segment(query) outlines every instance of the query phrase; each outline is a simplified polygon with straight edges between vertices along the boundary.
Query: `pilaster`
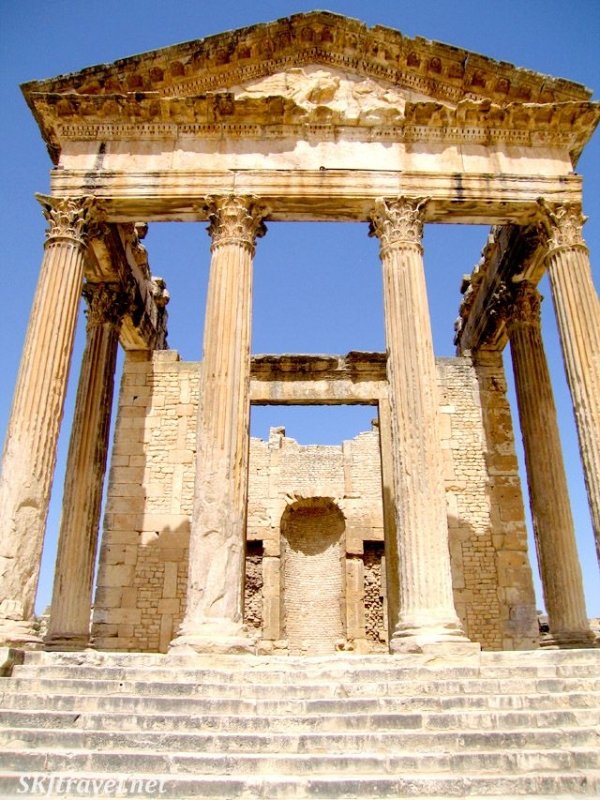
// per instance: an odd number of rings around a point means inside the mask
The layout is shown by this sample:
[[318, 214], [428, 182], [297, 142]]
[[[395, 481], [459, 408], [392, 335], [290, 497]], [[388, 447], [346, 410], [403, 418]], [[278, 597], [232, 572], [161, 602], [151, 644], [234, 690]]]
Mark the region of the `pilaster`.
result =
[[88, 283], [83, 290], [88, 304], [86, 335], [86, 346], [83, 354], [66, 470], [63, 504], [50, 619], [45, 643], [47, 649], [80, 649], [89, 645], [91, 599], [108, 444], [114, 385], [114, 377], [120, 329], [129, 298], [117, 284]]
[[541, 335], [540, 312], [541, 298], [534, 286], [523, 281], [514, 290], [508, 304], [507, 328], [509, 337], [526, 464], [535, 540], [552, 643], [563, 647], [590, 646], [594, 640], [587, 618], [581, 573], [569, 498], [552, 387]]
[[252, 265], [256, 238], [266, 233], [262, 219], [265, 213], [250, 197], [229, 196], [211, 199], [209, 203], [209, 230], [212, 256], [207, 301], [197, 432], [196, 477], [191, 529], [186, 613], [177, 637], [171, 644], [171, 652], [201, 651], [226, 652], [249, 652], [256, 645], [243, 625], [243, 591], [245, 560], [249, 435], [250, 342], [251, 330]]
[[454, 643], [470, 647], [454, 608], [451, 578], [445, 493], [438, 432], [436, 374], [422, 255], [423, 211], [426, 199], [401, 198], [377, 201], [372, 218], [372, 233], [378, 236], [383, 270], [385, 325], [388, 361], [389, 398], [391, 415], [392, 473], [396, 526], [393, 560], [397, 559], [399, 574], [399, 600], [389, 605], [398, 608], [398, 617], [391, 636], [390, 645], [391, 652], [422, 651], [431, 648], [452, 648]]
[[98, 209], [94, 197], [64, 199], [39, 197], [48, 224], [44, 255], [24, 347], [6, 439], [0, 484], [0, 533], [2, 540], [0, 555], [0, 640], [6, 643], [35, 642], [30, 623], [33, 614], [49, 498], [55, 462], [59, 427], [62, 416], [82, 282], [86, 247], [94, 232]]
[[582, 235], [582, 229], [585, 219], [579, 206], [566, 205], [554, 210], [543, 203], [544, 216], [543, 221], [547, 239], [547, 263], [566, 372], [573, 403], [586, 485], [596, 543], [597, 556], [600, 563], [600, 300], [593, 284], [588, 250]]

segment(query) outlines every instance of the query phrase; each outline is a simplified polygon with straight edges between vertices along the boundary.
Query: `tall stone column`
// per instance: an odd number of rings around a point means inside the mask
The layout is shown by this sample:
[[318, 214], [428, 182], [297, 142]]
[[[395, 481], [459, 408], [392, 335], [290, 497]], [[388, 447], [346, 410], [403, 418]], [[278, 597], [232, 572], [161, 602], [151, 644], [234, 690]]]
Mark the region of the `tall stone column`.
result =
[[120, 328], [127, 305], [127, 296], [117, 284], [88, 283], [83, 290], [88, 303], [85, 351], [83, 355], [67, 462], [61, 522], [50, 619], [46, 641], [47, 649], [81, 649], [89, 645], [91, 600], [103, 487], [106, 465], [117, 353]]
[[399, 574], [399, 614], [390, 642], [391, 652], [421, 651], [430, 648], [450, 647], [452, 643], [468, 644], [454, 607], [448, 544], [447, 514], [438, 428], [436, 373], [422, 256], [422, 209], [426, 201], [407, 198], [378, 201], [372, 217], [372, 232], [379, 237], [383, 271], [385, 324], [389, 389], [392, 421], [393, 481], [396, 522], [396, 540]]
[[509, 304], [507, 323], [526, 464], [535, 540], [552, 643], [561, 646], [589, 646], [594, 638], [587, 619], [581, 572], [578, 556], [551, 382], [541, 336], [540, 309], [541, 298], [534, 286], [523, 281], [517, 287]]
[[582, 235], [582, 229], [585, 219], [578, 206], [564, 206], [554, 211], [544, 205], [548, 248], [547, 261], [552, 293], [565, 366], [573, 403], [586, 485], [596, 543], [597, 556], [600, 564], [600, 300], [593, 284], [588, 251]]
[[44, 214], [49, 223], [43, 261], [25, 342], [6, 439], [0, 484], [0, 642], [21, 643], [33, 640], [30, 623], [34, 608], [48, 504], [54, 468], [59, 427], [62, 416], [83, 275], [85, 253], [95, 214], [95, 200], [91, 197], [69, 199], [41, 198]]
[[231, 197], [215, 198], [211, 203], [209, 233], [212, 238], [212, 254], [204, 334], [204, 350], [201, 374], [197, 435], [196, 478], [189, 551], [189, 571], [186, 612], [177, 637], [171, 644], [171, 652], [245, 652], [253, 650], [254, 644], [243, 624], [243, 607], [249, 440], [249, 420], [250, 350], [252, 299], [252, 267], [256, 237], [264, 235], [266, 230], [262, 222], [265, 212], [248, 197]]

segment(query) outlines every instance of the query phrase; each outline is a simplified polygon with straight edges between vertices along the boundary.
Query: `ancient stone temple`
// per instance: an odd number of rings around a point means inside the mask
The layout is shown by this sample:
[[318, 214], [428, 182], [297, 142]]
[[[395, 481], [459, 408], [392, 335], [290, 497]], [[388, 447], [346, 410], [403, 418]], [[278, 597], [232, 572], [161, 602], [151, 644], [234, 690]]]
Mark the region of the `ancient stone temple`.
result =
[[[535, 649], [539, 639], [523, 508], [501, 352], [510, 343], [527, 464], [527, 480], [552, 645], [585, 648], [591, 641], [539, 315], [538, 280], [549, 271], [595, 531], [600, 542], [600, 310], [583, 235], [582, 182], [574, 167], [600, 116], [585, 87], [442, 45], [325, 12], [313, 12], [160, 50], [22, 87], [52, 159], [51, 195], [38, 197], [49, 228], [5, 446], [0, 497], [0, 638], [7, 644], [66, 650], [87, 649], [152, 653], [289, 655], [443, 653]], [[252, 262], [271, 221], [366, 222], [379, 243], [384, 299], [386, 353], [251, 355]], [[205, 246], [190, 258], [210, 265], [202, 363], [185, 363], [166, 344], [166, 283], [152, 274], [144, 241], [147, 224], [157, 220], [208, 227]], [[456, 333], [457, 357], [435, 359], [423, 269], [422, 226], [441, 222], [491, 225], [481, 262], [465, 282]], [[49, 626], [43, 644], [32, 627], [35, 592], [80, 295], [87, 303], [87, 340], [79, 375]], [[266, 442], [248, 437], [251, 404], [371, 404], [374, 428], [336, 447], [301, 446], [275, 427]], [[126, 351], [110, 466], [107, 461], [116, 354], [119, 343]], [[103, 532], [99, 531], [104, 482], [109, 473]], [[99, 570], [94, 590], [94, 564], [100, 546]]]
[[[22, 87], [53, 161], [50, 195], [38, 197], [49, 228], [5, 446], [0, 494], [0, 795], [301, 799], [435, 797], [599, 797], [600, 654], [588, 621], [539, 313], [538, 281], [548, 270], [596, 535], [600, 541], [600, 310], [583, 235], [582, 180], [574, 165], [600, 118], [600, 107], [580, 85], [325, 12], [315, 12], [175, 46]], [[384, 301], [385, 352], [255, 355], [251, 346], [253, 259], [271, 225], [301, 221], [361, 223], [378, 241]], [[148, 222], [196, 225], [199, 245], [190, 258], [209, 268], [202, 362], [186, 363], [167, 344], [167, 285], [152, 272], [145, 239]], [[435, 358], [424, 274], [423, 227], [440, 222], [490, 224], [481, 261], [462, 285], [454, 358]], [[64, 491], [51, 612], [43, 635], [35, 625], [34, 601], [78, 308], [83, 294], [87, 317]], [[334, 446], [300, 444], [278, 426], [264, 440], [249, 437], [251, 405], [370, 405], [372, 428]], [[527, 470], [527, 486], [550, 631], [540, 641], [502, 350], [510, 345]], [[118, 345], [125, 350], [115, 421], [111, 421]]]

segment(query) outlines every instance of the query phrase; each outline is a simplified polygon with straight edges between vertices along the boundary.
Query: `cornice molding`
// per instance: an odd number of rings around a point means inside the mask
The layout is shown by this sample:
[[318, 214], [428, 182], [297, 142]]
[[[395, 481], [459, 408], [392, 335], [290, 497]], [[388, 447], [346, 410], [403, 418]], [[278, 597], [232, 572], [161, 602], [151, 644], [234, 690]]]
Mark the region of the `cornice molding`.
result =
[[540, 146], [557, 145], [579, 152], [600, 120], [600, 103], [577, 102], [546, 104], [514, 104], [502, 106], [487, 102], [464, 100], [454, 108], [436, 102], [406, 102], [404, 109], [380, 109], [376, 116], [369, 108], [363, 114], [350, 118], [341, 110], [323, 106], [310, 110], [283, 96], [236, 99], [231, 92], [191, 97], [161, 97], [155, 94], [134, 93], [123, 95], [84, 96], [32, 93], [31, 98], [38, 120], [42, 120], [47, 141], [56, 150], [67, 140], [118, 140], [175, 139], [186, 136], [200, 136], [204, 138], [275, 139], [292, 136], [303, 139], [336, 139], [342, 134], [348, 138], [372, 141], [471, 143], [485, 144], [500, 142], [522, 146]]
[[84, 95], [109, 94], [133, 91], [157, 91], [162, 94], [194, 94], [235, 85], [250, 79], [267, 75], [293, 65], [313, 63], [335, 66], [399, 86], [423, 92], [435, 99], [456, 102], [467, 96], [503, 103], [512, 101], [544, 103], [590, 99], [591, 92], [580, 84], [528, 70], [453, 46], [420, 38], [405, 37], [399, 31], [381, 26], [369, 27], [357, 20], [328, 12], [319, 11], [299, 14], [118, 60], [112, 64], [95, 66], [66, 76], [24, 84], [26, 97], [30, 91], [73, 92]]

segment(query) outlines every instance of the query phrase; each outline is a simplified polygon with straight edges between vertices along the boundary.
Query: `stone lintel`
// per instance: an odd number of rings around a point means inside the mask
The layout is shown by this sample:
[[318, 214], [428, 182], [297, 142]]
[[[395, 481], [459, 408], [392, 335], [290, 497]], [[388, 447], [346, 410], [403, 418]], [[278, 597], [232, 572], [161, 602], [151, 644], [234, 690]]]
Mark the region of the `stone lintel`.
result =
[[251, 371], [251, 402], [255, 404], [283, 403], [310, 404], [317, 402], [321, 404], [359, 403], [376, 404], [378, 399], [387, 395], [386, 353], [352, 351], [345, 355], [307, 355], [303, 354], [257, 355], [252, 358]]
[[369, 221], [377, 197], [426, 196], [430, 198], [424, 213], [424, 223], [448, 222], [468, 224], [533, 224], [539, 214], [538, 198], [543, 197], [552, 205], [580, 203], [582, 183], [580, 176], [571, 174], [552, 176], [479, 173], [475, 174], [342, 169], [308, 170], [274, 170], [138, 171], [95, 171], [63, 169], [51, 172], [52, 194], [66, 197], [77, 196], [93, 184], [95, 196], [101, 199], [107, 220], [112, 222], [159, 221], [190, 221], [207, 219], [206, 195], [240, 195], [257, 196], [270, 209], [268, 219], [275, 221]]
[[505, 314], [500, 313], [499, 302], [506, 286], [510, 285], [516, 275], [535, 286], [543, 274], [544, 251], [540, 244], [536, 225], [522, 226], [506, 225], [493, 228], [482, 252], [482, 257], [469, 276], [465, 276], [461, 289], [463, 296], [456, 325], [456, 342], [458, 354], [484, 347], [488, 349], [502, 350], [508, 341], [505, 326]]

